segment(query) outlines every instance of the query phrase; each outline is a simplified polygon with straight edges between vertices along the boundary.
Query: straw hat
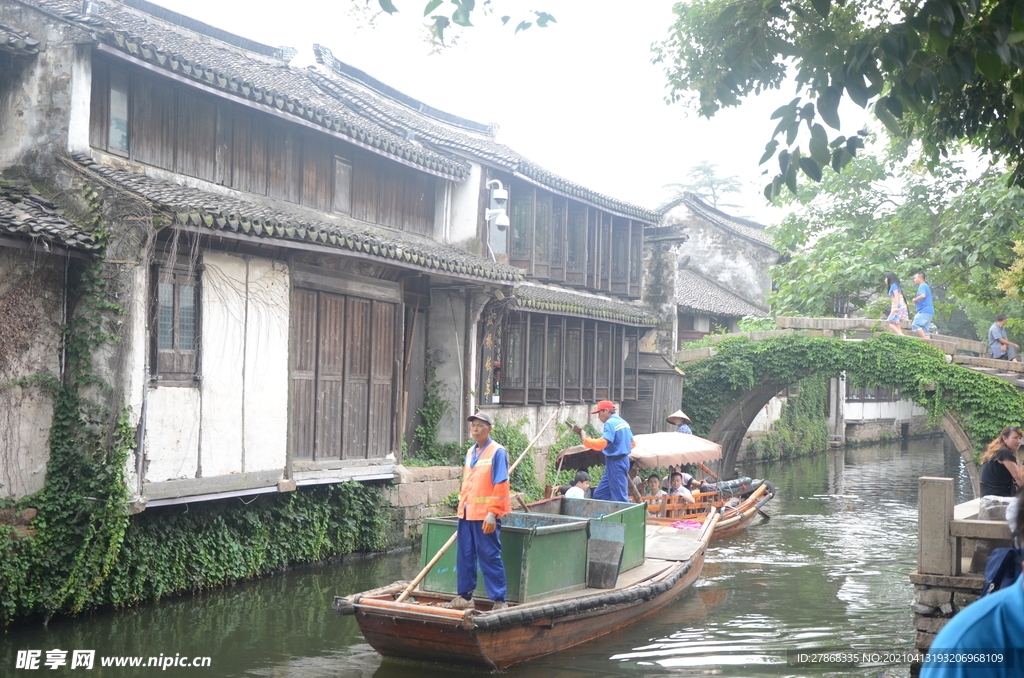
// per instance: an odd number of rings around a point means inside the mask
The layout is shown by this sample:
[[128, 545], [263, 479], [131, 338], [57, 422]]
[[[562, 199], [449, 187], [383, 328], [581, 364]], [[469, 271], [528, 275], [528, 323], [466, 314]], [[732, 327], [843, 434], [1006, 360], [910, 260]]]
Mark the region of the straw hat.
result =
[[680, 423], [673, 420], [679, 420], [683, 423], [691, 423], [690, 418], [680, 409], [673, 413], [667, 417], [667, 422], [673, 424]]

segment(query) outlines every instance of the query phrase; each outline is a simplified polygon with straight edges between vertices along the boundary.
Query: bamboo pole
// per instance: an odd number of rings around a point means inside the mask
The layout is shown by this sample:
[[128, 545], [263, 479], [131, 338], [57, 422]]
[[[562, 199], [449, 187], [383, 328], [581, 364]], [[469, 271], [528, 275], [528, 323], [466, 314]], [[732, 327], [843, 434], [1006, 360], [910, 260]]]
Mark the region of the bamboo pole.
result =
[[[456, 531], [440, 549], [417, 576], [406, 588], [396, 600], [396, 602], [403, 602], [452, 545], [456, 540], [458, 532]], [[539, 439], [546, 429], [559, 413], [561, 408], [561, 403], [558, 409], [523, 451], [514, 463], [508, 470], [508, 475], [510, 479], [513, 471], [525, 457], [525, 456]]]

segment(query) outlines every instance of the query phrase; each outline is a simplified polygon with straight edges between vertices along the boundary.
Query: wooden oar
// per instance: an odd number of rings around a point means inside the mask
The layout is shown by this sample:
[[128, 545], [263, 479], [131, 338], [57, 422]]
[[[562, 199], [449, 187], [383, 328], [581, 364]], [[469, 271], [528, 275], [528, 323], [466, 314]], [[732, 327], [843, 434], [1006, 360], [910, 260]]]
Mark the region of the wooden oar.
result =
[[697, 462], [697, 466], [707, 474], [711, 476], [714, 480], [718, 480], [718, 476], [713, 472], [702, 462]]
[[[457, 539], [457, 530], [440, 549], [417, 576], [406, 588], [396, 600], [396, 602], [403, 602], [452, 545]], [[548, 426], [554, 420], [561, 408], [560, 406], [541, 430], [523, 451], [508, 470], [508, 476], [511, 478], [512, 473], [535, 443], [537, 442]]]

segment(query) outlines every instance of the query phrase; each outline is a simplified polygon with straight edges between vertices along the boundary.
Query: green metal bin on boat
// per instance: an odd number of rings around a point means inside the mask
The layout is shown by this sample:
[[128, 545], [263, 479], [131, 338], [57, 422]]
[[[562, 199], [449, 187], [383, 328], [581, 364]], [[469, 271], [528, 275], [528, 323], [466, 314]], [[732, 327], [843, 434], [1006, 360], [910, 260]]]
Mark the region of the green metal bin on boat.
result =
[[646, 505], [626, 502], [616, 502], [599, 500], [558, 497], [530, 504], [530, 509], [534, 514], [541, 513], [608, 522], [624, 523], [626, 527], [620, 573], [641, 565], [645, 558], [646, 526]]
[[[507, 600], [511, 602], [527, 602], [556, 594], [584, 588], [587, 583], [588, 531], [588, 521], [578, 517], [512, 512], [503, 517], [500, 535], [502, 558], [507, 580]], [[456, 542], [441, 558], [425, 577], [419, 587], [429, 592], [457, 593]], [[421, 555], [421, 566], [425, 566], [457, 529], [457, 517], [429, 518], [424, 521]], [[482, 574], [478, 567], [476, 595], [484, 597], [486, 593]]]

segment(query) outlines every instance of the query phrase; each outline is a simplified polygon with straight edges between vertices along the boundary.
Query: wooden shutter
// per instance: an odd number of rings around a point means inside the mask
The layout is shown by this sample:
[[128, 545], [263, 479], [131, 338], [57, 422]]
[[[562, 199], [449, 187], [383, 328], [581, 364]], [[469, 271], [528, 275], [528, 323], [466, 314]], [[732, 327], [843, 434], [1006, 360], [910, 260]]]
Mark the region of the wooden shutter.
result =
[[367, 434], [367, 425], [369, 413], [369, 393], [371, 354], [371, 300], [348, 297], [347, 303], [346, 362], [344, 395], [345, 413], [342, 453], [343, 459], [366, 458]]
[[317, 337], [318, 293], [314, 291], [296, 289], [292, 299], [292, 323], [293, 327], [291, 385], [292, 396], [291, 413], [291, 456], [296, 459], [313, 459], [316, 429], [316, 377], [318, 341]]
[[395, 372], [395, 342], [397, 305], [375, 301], [372, 304], [372, 352], [371, 357], [368, 423], [368, 439], [365, 453], [368, 458], [377, 458], [385, 456], [392, 448], [393, 417], [383, 415], [393, 411]]
[[216, 132], [217, 108], [213, 101], [182, 90], [178, 95], [178, 104], [177, 117], [179, 126], [176, 141], [176, 172], [186, 175], [213, 182], [215, 178]]
[[340, 459], [342, 455], [342, 432], [346, 417], [344, 398], [344, 379], [346, 300], [344, 296], [320, 291], [319, 296], [317, 393], [317, 434], [316, 459]]
[[173, 171], [174, 167], [175, 139], [175, 89], [149, 78], [137, 76], [133, 81], [131, 131], [131, 158], [137, 161]]

